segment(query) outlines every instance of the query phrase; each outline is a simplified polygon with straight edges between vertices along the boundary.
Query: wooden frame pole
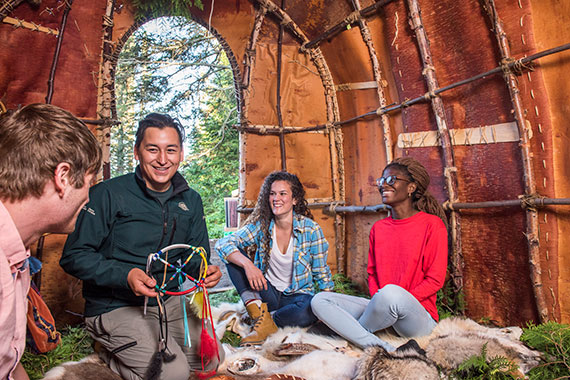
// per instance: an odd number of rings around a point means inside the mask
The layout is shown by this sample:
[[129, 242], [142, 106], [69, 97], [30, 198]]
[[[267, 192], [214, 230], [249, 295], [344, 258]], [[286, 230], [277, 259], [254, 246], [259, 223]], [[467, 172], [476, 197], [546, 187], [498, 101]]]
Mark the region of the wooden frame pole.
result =
[[[454, 158], [449, 129], [447, 123], [443, 101], [439, 96], [435, 95], [430, 97], [433, 112], [435, 116], [441, 143], [444, 165], [444, 173], [449, 202], [457, 202], [458, 188], [457, 168], [455, 167]], [[438, 84], [431, 52], [429, 40], [421, 19], [421, 10], [417, 0], [408, 0], [410, 24], [415, 33], [419, 50], [423, 63], [423, 74], [430, 94], [438, 88]], [[457, 212], [452, 211], [450, 217], [450, 229], [452, 241], [451, 264], [451, 275], [456, 295], [463, 289], [463, 269], [464, 265], [461, 241], [461, 220], [460, 216]]]
[[65, 0], [66, 2], [65, 8], [63, 13], [61, 22], [60, 27], [60, 31], [57, 38], [56, 48], [54, 54], [51, 68], [50, 73], [48, 80], [48, 88], [46, 98], [45, 97], [46, 104], [50, 104], [52, 100], [54, 89], [54, 83], [55, 75], [59, 59], [60, 52], [66, 25], [69, 12], [70, 12], [73, 0]]
[[[529, 135], [531, 131], [527, 125], [516, 77], [509, 65], [504, 65], [504, 78], [508, 88], [514, 111], [514, 115], [519, 131], [524, 180], [525, 196], [532, 196], [536, 195], [536, 189]], [[540, 323], [549, 321], [548, 313], [542, 284], [539, 245], [538, 216], [537, 210], [533, 208], [526, 208], [526, 236], [528, 248], [528, 258], [530, 269], [530, 274]], [[494, 0], [482, 0], [482, 5], [488, 16], [498, 44], [503, 63], [511, 61], [509, 42], [503, 27], [502, 21], [498, 15]]]
[[[362, 38], [366, 45], [368, 50], [372, 65], [373, 76], [377, 86], [377, 91], [380, 107], [385, 107], [387, 104], [386, 97], [383, 88], [383, 83], [384, 81], [378, 57], [372, 39], [371, 33], [366, 20], [359, 16], [358, 21]], [[383, 130], [383, 138], [386, 151], [386, 162], [388, 163], [393, 160], [393, 152], [392, 137], [388, 115], [383, 113], [380, 117]], [[361, 8], [359, 0], [352, 0], [355, 11], [360, 12]]]

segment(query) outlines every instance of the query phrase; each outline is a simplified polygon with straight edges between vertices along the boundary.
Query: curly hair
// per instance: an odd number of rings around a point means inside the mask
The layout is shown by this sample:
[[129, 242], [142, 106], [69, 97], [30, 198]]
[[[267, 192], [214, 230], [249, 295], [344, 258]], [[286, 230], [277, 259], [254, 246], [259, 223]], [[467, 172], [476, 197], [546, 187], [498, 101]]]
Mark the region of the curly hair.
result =
[[439, 217], [443, 222], [446, 227], [448, 226], [447, 219], [444, 209], [440, 204], [427, 189], [430, 182], [430, 177], [424, 166], [418, 161], [411, 157], [401, 157], [395, 159], [386, 166], [384, 170], [393, 167], [401, 170], [417, 185], [415, 190], [411, 195], [413, 207], [419, 210]]
[[270, 252], [269, 242], [271, 238], [269, 231], [269, 227], [274, 215], [271, 209], [269, 198], [271, 188], [274, 182], [279, 181], [285, 181], [289, 183], [292, 193], [292, 198], [297, 202], [293, 207], [293, 211], [298, 215], [302, 215], [311, 219], [314, 219], [308, 207], [308, 203], [305, 197], [305, 191], [303, 186], [298, 177], [294, 174], [284, 171], [274, 171], [266, 177], [260, 190], [256, 204], [252, 213], [246, 220], [246, 224], [260, 222], [260, 226], [263, 234], [260, 250], [266, 253], [264, 260], [264, 267], [267, 269]]

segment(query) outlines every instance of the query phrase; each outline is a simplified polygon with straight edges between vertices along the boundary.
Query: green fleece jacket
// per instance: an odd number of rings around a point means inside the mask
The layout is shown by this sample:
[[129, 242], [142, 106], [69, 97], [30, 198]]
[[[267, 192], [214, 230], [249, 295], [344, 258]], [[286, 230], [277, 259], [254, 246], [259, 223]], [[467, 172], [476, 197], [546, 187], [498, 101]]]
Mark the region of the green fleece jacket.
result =
[[[210, 252], [208, 235], [204, 218], [202, 201], [198, 193], [189, 188], [183, 177], [177, 172], [172, 179], [173, 193], [164, 205], [149, 192], [137, 166], [136, 172], [105, 181], [91, 188], [89, 193], [90, 199], [79, 215], [75, 230], [67, 239], [61, 259], [60, 264], [66, 272], [84, 281], [83, 288], [83, 295], [85, 299], [85, 316], [89, 317], [105, 313], [120, 307], [144, 305], [144, 297], [136, 297], [127, 283], [127, 276], [130, 270], [137, 267], [145, 271], [148, 255], [171, 244], [180, 243], [204, 247], [209, 261]], [[194, 278], [198, 278], [201, 257], [195, 254], [191, 261], [184, 267], [184, 271]], [[183, 261], [188, 257], [189, 251], [179, 249], [169, 251], [168, 262], [175, 263], [179, 260]], [[152, 266], [152, 273], [160, 286], [163, 277], [164, 265], [156, 261]], [[178, 288], [178, 279], [168, 282], [167, 290], [174, 290]], [[156, 305], [156, 299], [149, 299], [149, 305]], [[174, 272], [170, 268], [166, 280]]]

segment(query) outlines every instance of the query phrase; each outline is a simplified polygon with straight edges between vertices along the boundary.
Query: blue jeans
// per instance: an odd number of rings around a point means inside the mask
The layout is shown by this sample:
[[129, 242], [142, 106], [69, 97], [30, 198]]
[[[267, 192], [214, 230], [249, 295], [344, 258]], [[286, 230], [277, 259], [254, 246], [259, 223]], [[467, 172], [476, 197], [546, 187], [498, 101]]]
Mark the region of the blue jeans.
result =
[[[312, 311], [311, 306], [312, 295], [303, 293], [287, 295], [279, 291], [267, 280], [267, 285], [268, 289], [257, 292], [252, 290], [249, 285], [244, 269], [232, 263], [226, 264], [230, 278], [244, 302], [257, 297], [268, 306], [268, 310], [272, 313], [273, 319], [278, 327], [293, 326], [307, 327], [318, 321]], [[244, 297], [245, 294], [253, 295], [254, 293], [256, 297]]]
[[395, 348], [373, 334], [376, 332], [392, 326], [400, 336], [409, 337], [428, 335], [437, 324], [431, 316], [413, 295], [399, 286], [389, 284], [381, 289], [370, 299], [330, 292], [323, 292], [316, 294], [311, 303], [314, 314], [335, 332], [352, 343], [362, 348], [373, 345], [383, 346], [387, 351], [393, 351]]

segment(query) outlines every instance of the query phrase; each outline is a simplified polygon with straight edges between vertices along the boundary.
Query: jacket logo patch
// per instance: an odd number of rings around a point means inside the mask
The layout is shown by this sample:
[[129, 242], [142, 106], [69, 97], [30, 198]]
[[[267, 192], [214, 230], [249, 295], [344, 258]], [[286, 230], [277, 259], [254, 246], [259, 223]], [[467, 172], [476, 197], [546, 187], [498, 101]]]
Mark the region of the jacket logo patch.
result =
[[89, 213], [93, 215], [95, 215], [95, 211], [91, 208], [87, 208], [87, 206], [83, 206], [82, 209]]
[[178, 207], [184, 211], [189, 211], [188, 207], [187, 206], [184, 202], [179, 202], [178, 205]]

